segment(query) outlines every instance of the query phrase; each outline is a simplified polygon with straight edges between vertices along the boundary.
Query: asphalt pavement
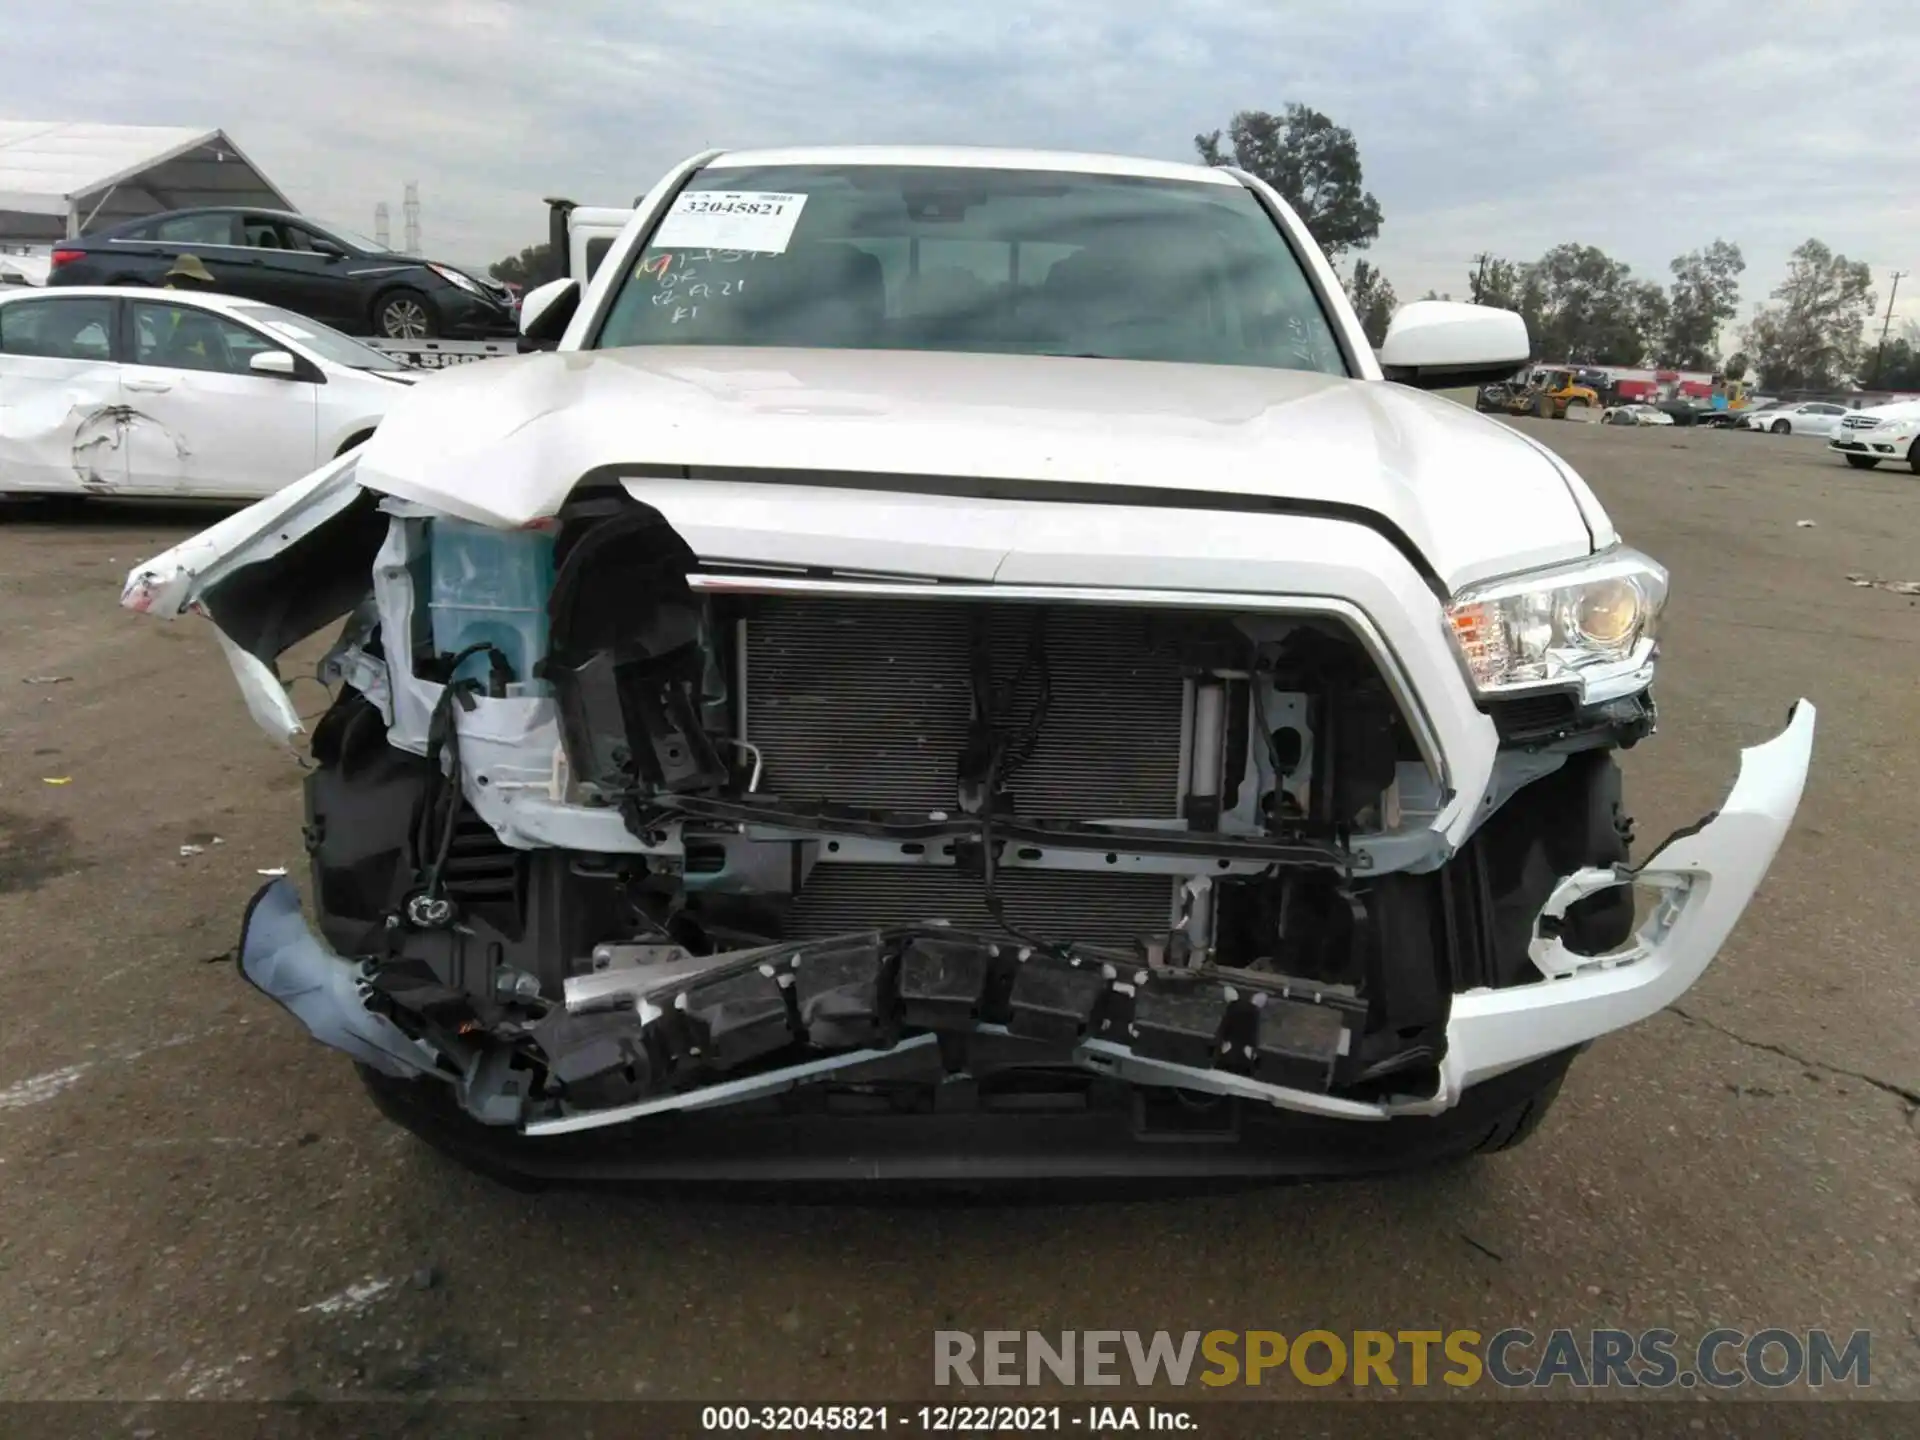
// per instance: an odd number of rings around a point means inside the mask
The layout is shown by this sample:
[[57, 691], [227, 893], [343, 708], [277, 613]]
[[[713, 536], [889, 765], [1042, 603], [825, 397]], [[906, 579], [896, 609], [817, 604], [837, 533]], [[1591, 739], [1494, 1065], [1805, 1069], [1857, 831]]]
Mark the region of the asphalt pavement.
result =
[[[1395, 1329], [1817, 1327], [1873, 1333], [1873, 1393], [1920, 1399], [1920, 986], [1911, 938], [1920, 927], [1920, 746], [1915, 745], [1920, 597], [1871, 583], [1920, 580], [1920, 476], [1851, 471], [1806, 439], [1517, 421], [1579, 466], [1627, 535], [1673, 570], [1657, 733], [1624, 759], [1641, 837], [1657, 837], [1713, 808], [1733, 778], [1739, 747], [1769, 737], [1802, 695], [1821, 708], [1814, 774], [1786, 848], [1721, 958], [1682, 1004], [1582, 1056], [1542, 1131], [1520, 1150], [1439, 1173], [1387, 1181], [1062, 1205], [785, 1205], [590, 1193], [515, 1194], [457, 1170], [375, 1116], [344, 1059], [321, 1048], [221, 964], [261, 871], [285, 865], [301, 880], [299, 768], [252, 727], [204, 621], [154, 622], [116, 607], [126, 569], [208, 522], [202, 509], [119, 504], [0, 510], [0, 1376], [0, 1398], [386, 1396], [877, 1400], [931, 1397], [935, 1329]], [[311, 713], [326, 697], [309, 682], [293, 695]]]

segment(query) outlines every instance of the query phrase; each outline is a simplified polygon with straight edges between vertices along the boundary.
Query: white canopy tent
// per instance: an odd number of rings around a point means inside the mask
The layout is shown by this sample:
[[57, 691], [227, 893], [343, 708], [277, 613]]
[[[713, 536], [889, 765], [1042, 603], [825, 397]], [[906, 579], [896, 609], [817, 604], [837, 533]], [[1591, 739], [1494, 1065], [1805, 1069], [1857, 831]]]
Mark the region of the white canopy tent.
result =
[[289, 211], [295, 207], [222, 131], [187, 128], [0, 120], [0, 243], [44, 244], [98, 230], [152, 213], [204, 205], [250, 205]]

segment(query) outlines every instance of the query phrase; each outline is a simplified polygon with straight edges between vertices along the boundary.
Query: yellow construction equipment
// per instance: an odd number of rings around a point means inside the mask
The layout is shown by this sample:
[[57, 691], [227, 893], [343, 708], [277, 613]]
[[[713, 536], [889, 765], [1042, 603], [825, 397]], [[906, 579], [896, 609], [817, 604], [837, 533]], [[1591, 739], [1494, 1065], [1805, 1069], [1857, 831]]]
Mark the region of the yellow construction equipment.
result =
[[1599, 418], [1601, 403], [1598, 391], [1578, 381], [1571, 369], [1556, 367], [1539, 367], [1529, 372], [1523, 385], [1510, 389], [1506, 401], [1507, 412], [1518, 415], [1531, 414], [1542, 418], [1592, 420]]

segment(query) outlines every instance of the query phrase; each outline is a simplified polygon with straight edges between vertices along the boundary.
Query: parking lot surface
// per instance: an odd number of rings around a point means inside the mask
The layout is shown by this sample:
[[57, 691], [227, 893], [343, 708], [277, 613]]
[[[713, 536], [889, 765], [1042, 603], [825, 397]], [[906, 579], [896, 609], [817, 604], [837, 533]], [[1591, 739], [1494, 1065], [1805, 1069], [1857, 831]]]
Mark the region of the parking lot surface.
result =
[[[1920, 978], [1914, 857], [1920, 854], [1920, 598], [1866, 582], [1920, 580], [1920, 479], [1900, 469], [1856, 474], [1809, 440], [1519, 421], [1582, 469], [1624, 534], [1673, 570], [1657, 735], [1624, 757], [1642, 845], [1714, 807], [1734, 776], [1738, 747], [1771, 736], [1798, 696], [1821, 707], [1814, 772], [1787, 847], [1722, 957], [1680, 1007], [1597, 1045], [1577, 1063], [1544, 1129], [1522, 1149], [1435, 1175], [1365, 1183], [1070, 1205], [788, 1206], [596, 1193], [513, 1194], [453, 1168], [377, 1117], [342, 1057], [321, 1048], [221, 962], [261, 870], [286, 865], [302, 884], [300, 769], [250, 724], [205, 621], [151, 622], [116, 608], [125, 571], [218, 513], [156, 506], [0, 509], [0, 1186], [0, 1396], [16, 1398], [404, 1395], [869, 1400], [930, 1396], [934, 1330], [1628, 1327], [1871, 1330], [1874, 1392], [1920, 1399]], [[292, 692], [307, 714], [326, 701], [311, 681]]]

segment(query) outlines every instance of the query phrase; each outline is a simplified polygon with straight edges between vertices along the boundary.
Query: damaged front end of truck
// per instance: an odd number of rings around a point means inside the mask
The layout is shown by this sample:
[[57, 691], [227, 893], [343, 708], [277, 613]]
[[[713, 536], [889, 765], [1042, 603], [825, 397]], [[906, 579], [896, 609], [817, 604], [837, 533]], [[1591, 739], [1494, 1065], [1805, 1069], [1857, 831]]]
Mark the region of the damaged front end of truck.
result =
[[[1510, 1142], [1579, 1046], [1670, 1003], [1710, 961], [1760, 880], [1799, 801], [1814, 717], [1802, 702], [1781, 737], [1748, 753], [1727, 805], [1635, 866], [1612, 753], [1651, 731], [1650, 664], [1634, 683], [1476, 703], [1446, 630], [1450, 610], [1414, 577], [1390, 600], [1318, 584], [1282, 594], [1009, 579], [773, 560], [691, 518], [728, 493], [831, 516], [849, 492], [671, 472], [590, 474], [552, 512], [484, 523], [362, 485], [351, 457], [133, 571], [128, 608], [211, 618], [256, 720], [280, 741], [301, 739], [275, 661], [296, 640], [343, 620], [319, 671], [335, 698], [312, 729], [306, 795], [312, 925], [290, 880], [273, 880], [250, 905], [237, 958], [247, 979], [360, 1065], [391, 1114], [536, 1173], [735, 1174], [744, 1151], [826, 1177], [955, 1174], [946, 1126], [960, 1147], [1008, 1125], [1030, 1136], [1025, 1154], [977, 1167], [1086, 1173], [1080, 1139], [1119, 1136], [1145, 1167], [1270, 1170], [1286, 1147], [1339, 1135], [1354, 1165]], [[799, 1130], [825, 1126], [840, 1136], [810, 1170], [793, 1155]], [[1300, 553], [1325, 552], [1342, 521], [1261, 518], [1304, 528]], [[1384, 544], [1351, 557], [1355, 575], [1407, 564]], [[701, 1148], [707, 1125], [752, 1137], [724, 1155]], [[1634, 888], [1658, 898], [1637, 922]]]

